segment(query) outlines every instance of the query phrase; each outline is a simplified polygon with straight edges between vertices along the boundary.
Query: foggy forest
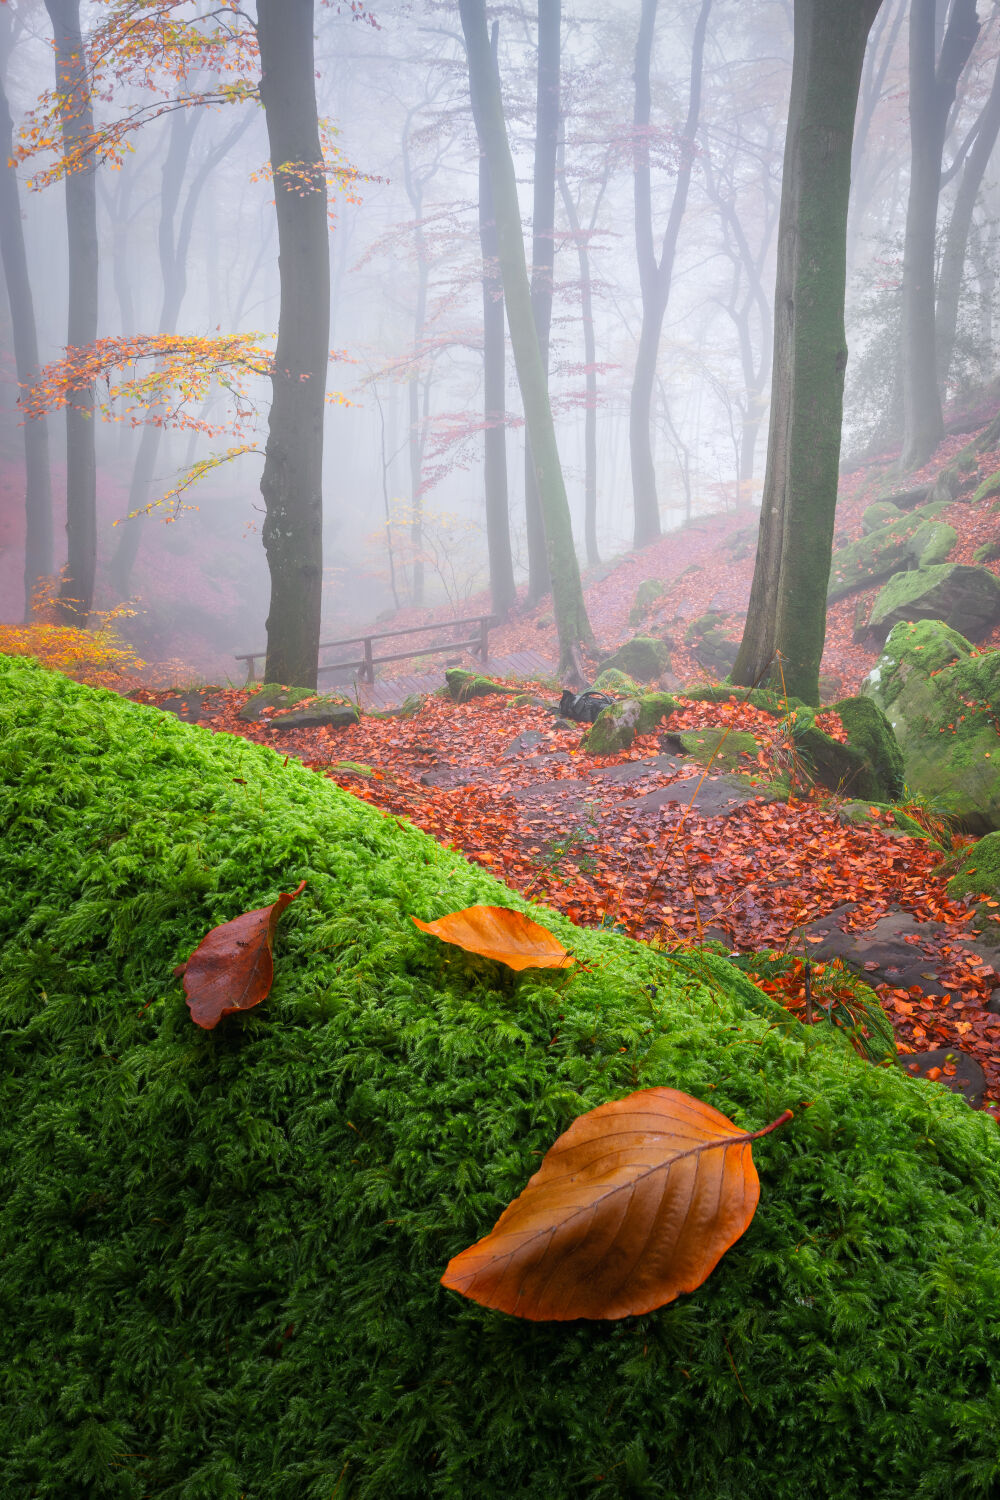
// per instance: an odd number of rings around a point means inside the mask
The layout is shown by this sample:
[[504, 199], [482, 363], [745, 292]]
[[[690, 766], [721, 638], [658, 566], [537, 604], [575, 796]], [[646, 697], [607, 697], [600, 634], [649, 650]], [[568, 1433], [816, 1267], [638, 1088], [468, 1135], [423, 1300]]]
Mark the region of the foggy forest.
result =
[[0, 0], [0, 1151], [0, 1496], [194, 1500], [989, 1500], [999, 1494], [1000, 1190], [1000, 0]]

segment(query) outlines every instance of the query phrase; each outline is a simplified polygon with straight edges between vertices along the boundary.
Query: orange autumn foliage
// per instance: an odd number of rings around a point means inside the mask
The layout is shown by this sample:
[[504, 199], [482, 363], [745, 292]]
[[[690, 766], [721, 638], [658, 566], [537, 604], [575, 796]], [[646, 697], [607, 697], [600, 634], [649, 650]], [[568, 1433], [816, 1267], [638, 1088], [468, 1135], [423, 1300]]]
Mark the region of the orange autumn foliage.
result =
[[124, 678], [144, 665], [118, 633], [117, 621], [134, 615], [135, 611], [126, 605], [91, 615], [95, 622], [92, 628], [55, 623], [54, 601], [59, 579], [44, 579], [35, 590], [32, 602], [32, 619], [24, 624], [0, 623], [0, 654], [33, 657], [43, 666], [92, 687], [119, 688]]
[[496, 960], [515, 970], [534, 968], [567, 968], [576, 961], [550, 932], [519, 912], [501, 907], [480, 905], [449, 914], [429, 924], [413, 916], [413, 923], [420, 929], [469, 952]]
[[751, 1222], [759, 1199], [759, 1182], [749, 1143], [792, 1119], [790, 1110], [761, 1130], [745, 1133], [713, 1107], [677, 1090], [659, 1087], [642, 1090], [582, 1114], [554, 1143], [521, 1194], [504, 1211], [489, 1235], [450, 1260], [441, 1284], [485, 1306], [532, 1320], [615, 1319], [649, 1312], [700, 1286]]

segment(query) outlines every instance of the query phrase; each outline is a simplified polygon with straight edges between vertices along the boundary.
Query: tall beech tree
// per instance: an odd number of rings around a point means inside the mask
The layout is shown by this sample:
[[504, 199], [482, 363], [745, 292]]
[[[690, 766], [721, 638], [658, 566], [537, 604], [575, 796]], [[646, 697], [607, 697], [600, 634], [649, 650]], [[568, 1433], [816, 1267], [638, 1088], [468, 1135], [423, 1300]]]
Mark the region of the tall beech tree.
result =
[[547, 383], [531, 301], [514, 170], [504, 119], [499, 82], [490, 47], [484, 0], [458, 0], [468, 59], [472, 108], [480, 144], [489, 171], [497, 233], [497, 247], [513, 353], [534, 465], [544, 529], [560, 655], [559, 670], [577, 683], [585, 680], [579, 649], [593, 640], [584, 602], [563, 475], [555, 435]]
[[[556, 165], [560, 125], [561, 0], [538, 0], [538, 29], [536, 107], [533, 176], [531, 300], [543, 368], [547, 380], [553, 296]], [[525, 503], [528, 563], [528, 603], [535, 603], [548, 592], [549, 580], [544, 529], [529, 435], [525, 445]]]
[[784, 160], [778, 236], [772, 400], [759, 538], [746, 626], [731, 678], [740, 685], [782, 680], [789, 693], [815, 705], [819, 700], [818, 676], [826, 629], [826, 594], [831, 561], [840, 449], [844, 376], [847, 358], [844, 318], [847, 217], [854, 122], [867, 35], [883, 0], [795, 0], [793, 66]]
[[314, 0], [258, 0], [257, 31], [261, 70], [260, 94], [268, 131], [278, 233], [280, 303], [267, 444], [261, 488], [266, 514], [261, 532], [271, 578], [265, 681], [316, 687], [322, 587], [322, 455], [329, 340], [330, 300], [326, 170], [321, 146], [315, 89]]
[[687, 116], [679, 140], [680, 160], [667, 223], [657, 257], [654, 237], [651, 180], [651, 103], [650, 70], [658, 0], [643, 0], [635, 57], [635, 88], [633, 154], [635, 238], [642, 304], [642, 320], [630, 401], [629, 429], [634, 508], [634, 545], [638, 548], [658, 538], [661, 531], [651, 431], [652, 405], [658, 352], [682, 220], [685, 212], [696, 152], [696, 137], [700, 107], [705, 37], [712, 0], [702, 0], [694, 30]]
[[[483, 153], [479, 157], [479, 229], [482, 258], [484, 424], [484, 481], [487, 537], [492, 610], [495, 619], [504, 620], [517, 600], [510, 537], [506, 444], [506, 382], [505, 315], [496, 226], [488, 168]], [[499, 23], [494, 21], [491, 32], [491, 52], [495, 67], [498, 47]]]
[[960, 77], [980, 32], [975, 0], [952, 0], [939, 52], [936, 47], [939, 0], [911, 0], [909, 36], [909, 110], [911, 149], [910, 182], [904, 242], [900, 371], [903, 405], [903, 440], [900, 466], [908, 471], [924, 463], [944, 434], [936, 348], [935, 307], [935, 267], [936, 231], [944, 145]]
[[[65, 160], [73, 163], [64, 174], [69, 266], [67, 344], [79, 349], [96, 341], [98, 321], [98, 251], [96, 189], [93, 161], [82, 165], [78, 158], [82, 145], [94, 135], [90, 80], [80, 23], [80, 0], [44, 0], [53, 27], [56, 85]], [[94, 387], [91, 383], [72, 388], [66, 407], [66, 525], [68, 554], [57, 602], [60, 614], [69, 621], [84, 625], [92, 608], [96, 566], [97, 544]]]
[[[6, 285], [17, 378], [22, 387], [31, 387], [38, 373], [39, 361], [37, 332], [16, 171], [11, 161], [13, 150], [13, 125], [6, 92], [7, 67], [12, 44], [12, 25], [9, 4], [0, 6], [0, 253]], [[25, 517], [24, 602], [25, 620], [30, 618], [35, 586], [53, 572], [53, 522], [47, 422], [44, 416], [26, 419], [23, 425], [25, 464]]]
[[939, 390], [944, 391], [954, 356], [961, 293], [974, 211], [985, 174], [1000, 132], [1000, 56], [995, 63], [992, 85], [984, 105], [973, 126], [960, 165], [961, 174], [945, 237], [938, 276], [935, 321], [936, 354]]

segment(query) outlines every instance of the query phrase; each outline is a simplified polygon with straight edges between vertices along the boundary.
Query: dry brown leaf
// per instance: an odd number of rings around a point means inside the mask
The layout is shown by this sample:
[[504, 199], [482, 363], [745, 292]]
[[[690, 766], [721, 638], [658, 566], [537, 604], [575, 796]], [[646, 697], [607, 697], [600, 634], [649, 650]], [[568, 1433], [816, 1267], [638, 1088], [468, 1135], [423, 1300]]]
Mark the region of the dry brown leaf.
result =
[[759, 1182], [749, 1143], [792, 1118], [790, 1110], [764, 1129], [745, 1133], [713, 1107], [681, 1092], [659, 1087], [642, 1090], [582, 1114], [554, 1143], [521, 1194], [506, 1208], [490, 1234], [449, 1261], [441, 1283], [480, 1304], [532, 1320], [613, 1319], [648, 1312], [701, 1285], [722, 1257], [750, 1225], [759, 1199]]
[[448, 914], [430, 923], [411, 918], [418, 928], [467, 951], [496, 960], [515, 970], [534, 968], [566, 968], [576, 961], [550, 932], [517, 911], [501, 907], [478, 905]]
[[212, 1030], [223, 1016], [252, 1008], [265, 999], [270, 990], [273, 977], [273, 938], [281, 912], [305, 889], [306, 881], [302, 880], [294, 892], [281, 894], [272, 905], [246, 913], [209, 931], [185, 965], [173, 972], [182, 974], [187, 1002], [196, 1025]]

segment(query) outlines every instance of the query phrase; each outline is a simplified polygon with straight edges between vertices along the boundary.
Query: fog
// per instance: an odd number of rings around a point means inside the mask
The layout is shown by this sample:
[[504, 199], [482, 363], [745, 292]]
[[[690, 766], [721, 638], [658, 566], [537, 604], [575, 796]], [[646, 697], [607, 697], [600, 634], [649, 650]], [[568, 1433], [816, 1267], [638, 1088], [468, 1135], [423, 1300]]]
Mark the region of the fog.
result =
[[[316, 95], [334, 147], [361, 177], [346, 191], [331, 187], [331, 357], [325, 430], [323, 639], [345, 636], [404, 613], [414, 602], [413, 518], [419, 511], [425, 606], [463, 614], [467, 600], [489, 601], [483, 482], [483, 289], [478, 220], [479, 160], [458, 6], [433, 0], [390, 0], [374, 7], [375, 25], [332, 7], [316, 7]], [[759, 503], [765, 463], [778, 208], [792, 55], [792, 0], [715, 0], [708, 15], [702, 88], [691, 175], [658, 353], [651, 426], [661, 525], [666, 531], [718, 510], [751, 512]], [[550, 391], [577, 549], [585, 564], [585, 416], [587, 401], [580, 247], [589, 255], [596, 373], [596, 543], [603, 562], [634, 545], [628, 411], [643, 309], [635, 245], [633, 83], [640, 0], [563, 0], [560, 177], [556, 193]], [[159, 333], [164, 300], [163, 205], [166, 162], [180, 130], [190, 134], [172, 232], [177, 240], [188, 212], [184, 291], [175, 332], [202, 337], [253, 332], [272, 345], [278, 318], [277, 241], [263, 111], [252, 101], [171, 111], [169, 90], [158, 96], [113, 80], [94, 102], [98, 128], [143, 105], [151, 115], [118, 164], [98, 164], [99, 338]], [[261, 455], [252, 452], [209, 470], [203, 480], [145, 518], [125, 519], [142, 432], [119, 404], [97, 432], [98, 611], [124, 602], [111, 564], [124, 527], [142, 529], [127, 595], [138, 611], [127, 627], [142, 655], [218, 679], [239, 676], [234, 653], [264, 648], [269, 582], [262, 542]], [[907, 107], [907, 0], [884, 0], [870, 38], [858, 123], [848, 239], [848, 369], [844, 453], [891, 443], [898, 430], [899, 290], [910, 165]], [[697, 0], [659, 0], [652, 57], [649, 142], [654, 243], [667, 231], [684, 148]], [[179, 402], [161, 440], [143, 504], [168, 494], [193, 465], [232, 445], [265, 444], [271, 384], [262, 374], [246, 386], [254, 411], [239, 418], [231, 389], [215, 384], [208, 401]], [[64, 183], [31, 188], [44, 153], [18, 164], [20, 201], [41, 362], [61, 359], [66, 343], [68, 280]], [[991, 162], [975, 200], [954, 358], [944, 378], [946, 398], [957, 401], [993, 375], [998, 177]], [[499, 22], [499, 69], [530, 261], [537, 35], [535, 7], [513, 3], [489, 8]], [[24, 461], [10, 318], [4, 305], [0, 518], [0, 611], [8, 622], [23, 617]], [[16, 138], [53, 76], [52, 29], [42, 0], [10, 0], [5, 80]], [[939, 231], [943, 235], [996, 67], [997, 21], [985, 20], [948, 120]], [[506, 450], [515, 579], [525, 579], [524, 436], [517, 379], [508, 353]], [[64, 417], [48, 418], [56, 569], [66, 560]], [[106, 17], [109, 4], [82, 4], [84, 34]], [[185, 428], [186, 414], [218, 426], [214, 437]], [[216, 7], [187, 5], [186, 14], [208, 16]]]

